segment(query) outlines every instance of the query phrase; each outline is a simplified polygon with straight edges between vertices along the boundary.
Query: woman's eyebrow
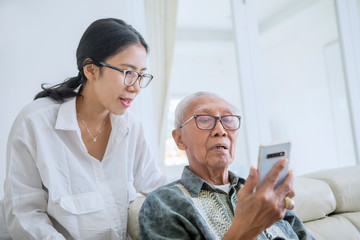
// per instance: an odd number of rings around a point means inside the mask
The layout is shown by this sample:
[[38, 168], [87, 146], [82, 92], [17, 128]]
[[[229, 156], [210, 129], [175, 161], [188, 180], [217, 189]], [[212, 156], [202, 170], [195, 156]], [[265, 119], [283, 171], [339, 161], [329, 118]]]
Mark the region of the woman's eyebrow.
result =
[[[135, 66], [131, 64], [123, 63], [124, 64], [120, 64], [120, 66], [125, 67], [127, 67], [133, 70], [136, 70], [136, 67]], [[145, 67], [143, 68], [139, 71], [144, 71], [148, 69]]]

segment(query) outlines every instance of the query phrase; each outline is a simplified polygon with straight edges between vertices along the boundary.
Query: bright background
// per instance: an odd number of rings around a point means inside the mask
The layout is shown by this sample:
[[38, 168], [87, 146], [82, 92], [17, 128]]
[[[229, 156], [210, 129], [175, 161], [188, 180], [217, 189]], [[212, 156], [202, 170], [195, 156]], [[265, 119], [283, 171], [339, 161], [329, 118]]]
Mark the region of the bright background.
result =
[[[187, 161], [183, 152], [178, 152], [171, 137], [175, 106], [181, 98], [195, 91], [212, 91], [225, 98], [241, 110], [243, 124], [240, 130], [236, 158], [230, 169], [245, 177], [251, 164], [256, 166], [258, 145], [273, 142], [292, 141], [292, 149], [290, 163], [296, 175], [318, 170], [359, 164], [360, 140], [360, 115], [358, 105], [360, 101], [360, 51], [354, 42], [360, 43], [359, 8], [360, 0], [258, 0], [254, 1], [232, 0], [227, 1], [211, 0], [114, 0], [44, 1], [1, 0], [0, 5], [0, 82], [2, 111], [0, 121], [0, 184], [5, 176], [7, 138], [13, 121], [18, 113], [40, 90], [41, 83], [57, 83], [77, 74], [75, 52], [81, 36], [89, 24], [99, 18], [110, 17], [121, 18], [131, 24], [148, 39], [151, 48], [149, 62], [150, 70], [155, 76], [154, 83], [139, 95], [132, 110], [142, 119], [146, 135], [161, 168], [172, 178], [178, 178]], [[165, 33], [173, 32], [171, 44], [156, 46], [159, 23], [166, 23]], [[166, 19], [148, 20], [157, 17], [165, 5], [170, 5], [173, 15]], [[160, 53], [171, 53], [161, 65], [153, 59], [161, 59]], [[162, 66], [167, 73], [162, 75], [156, 66]], [[0, 198], [4, 192], [0, 187]]]

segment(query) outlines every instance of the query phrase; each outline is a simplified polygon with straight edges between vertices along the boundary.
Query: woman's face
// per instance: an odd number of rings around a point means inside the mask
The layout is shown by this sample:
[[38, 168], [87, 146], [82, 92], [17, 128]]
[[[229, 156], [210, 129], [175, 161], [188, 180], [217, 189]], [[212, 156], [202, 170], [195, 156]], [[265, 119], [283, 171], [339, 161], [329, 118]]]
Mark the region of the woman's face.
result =
[[[124, 73], [107, 67], [101, 67], [97, 78], [94, 82], [94, 90], [95, 96], [103, 107], [104, 107], [114, 114], [119, 115], [123, 114], [131, 104], [131, 103], [140, 91], [139, 81], [137, 81], [131, 86], [126, 86], [124, 83]], [[104, 61], [109, 64], [124, 70], [134, 70], [141, 74], [145, 73], [146, 69], [146, 64], [147, 52], [143, 45], [139, 44], [131, 45], [115, 55], [108, 58]]]

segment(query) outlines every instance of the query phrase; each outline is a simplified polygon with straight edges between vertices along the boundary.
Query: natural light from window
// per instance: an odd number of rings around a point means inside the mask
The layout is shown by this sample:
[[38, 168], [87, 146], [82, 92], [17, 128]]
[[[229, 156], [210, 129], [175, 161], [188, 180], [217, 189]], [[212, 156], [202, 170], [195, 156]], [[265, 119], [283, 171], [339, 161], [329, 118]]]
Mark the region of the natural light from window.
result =
[[179, 150], [172, 137], [172, 132], [174, 124], [175, 114], [175, 110], [177, 105], [180, 101], [182, 99], [178, 98], [175, 98], [170, 100], [169, 105], [167, 127], [166, 133], [165, 148], [165, 154], [164, 158], [165, 158], [164, 162], [166, 166], [183, 165], [187, 164], [188, 160], [187, 159], [184, 151], [183, 150]]

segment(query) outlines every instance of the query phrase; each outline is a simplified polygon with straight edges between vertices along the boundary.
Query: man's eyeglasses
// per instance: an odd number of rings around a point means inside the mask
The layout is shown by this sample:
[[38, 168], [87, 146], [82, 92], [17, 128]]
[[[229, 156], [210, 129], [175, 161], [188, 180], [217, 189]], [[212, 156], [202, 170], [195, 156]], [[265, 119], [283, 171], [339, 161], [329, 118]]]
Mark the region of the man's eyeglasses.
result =
[[229, 130], [236, 130], [240, 128], [241, 118], [240, 116], [236, 115], [226, 115], [218, 117], [217, 116], [207, 115], [194, 115], [182, 124], [179, 128], [181, 128], [187, 123], [194, 118], [196, 123], [197, 127], [202, 130], [211, 130], [215, 128], [217, 121], [218, 120], [219, 120], [224, 128], [224, 129]]
[[136, 71], [132, 70], [124, 70], [104, 62], [97, 62], [99, 63], [95, 65], [99, 65], [105, 67], [106, 67], [122, 72], [124, 75], [124, 84], [127, 86], [132, 86], [139, 78], [139, 86], [140, 88], [144, 88], [147, 87], [153, 78], [154, 77], [150, 74], [141, 74]]

